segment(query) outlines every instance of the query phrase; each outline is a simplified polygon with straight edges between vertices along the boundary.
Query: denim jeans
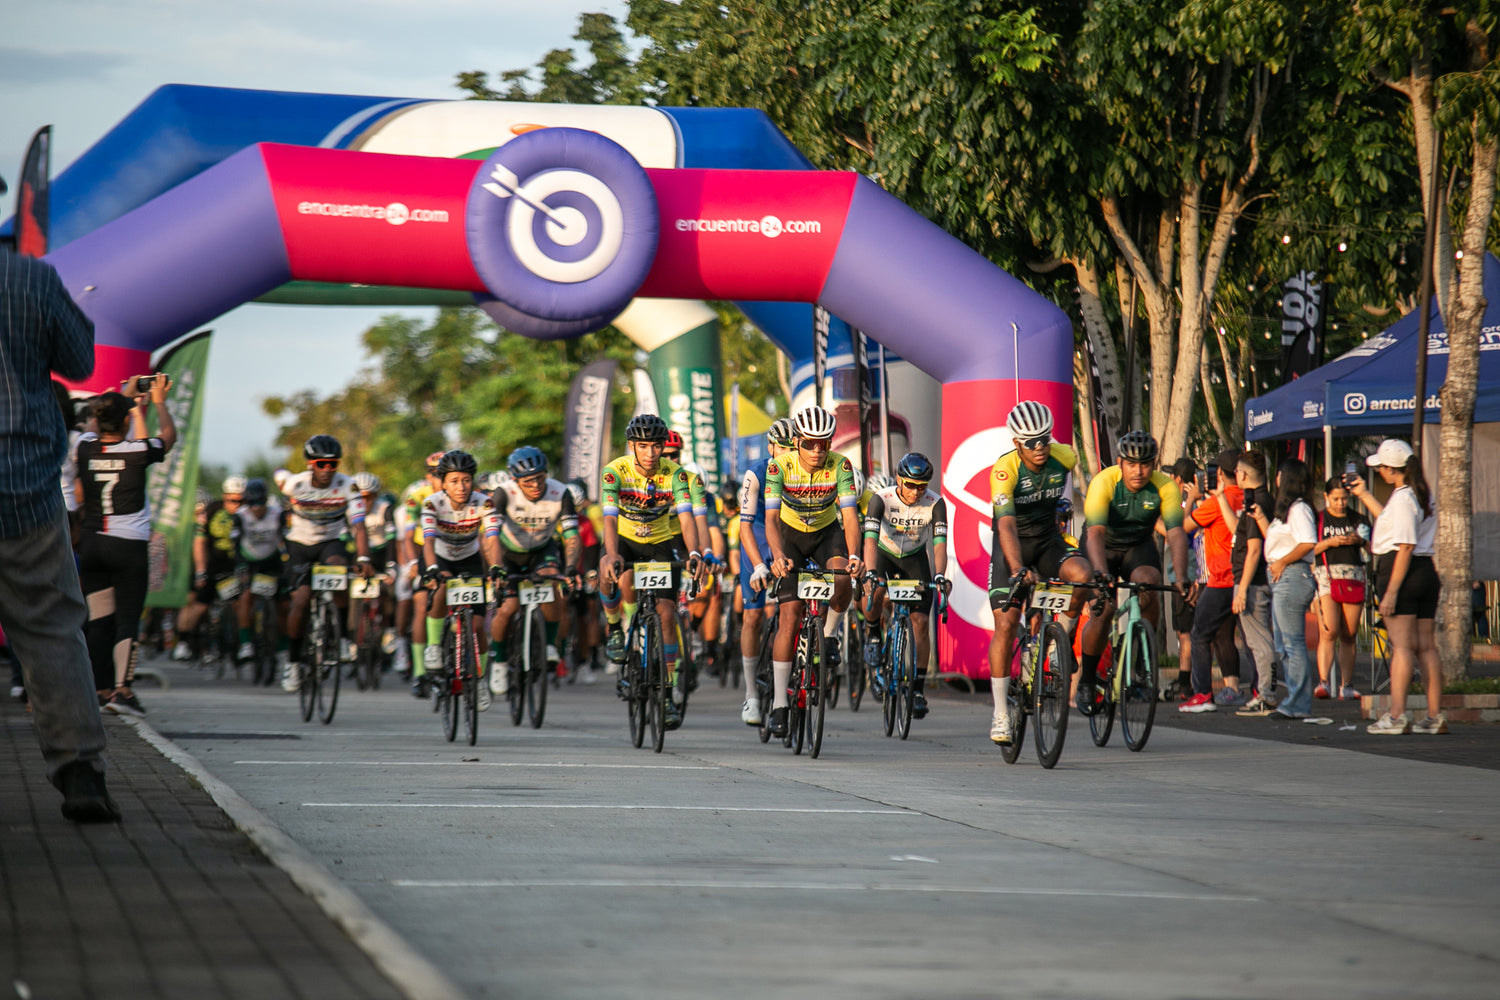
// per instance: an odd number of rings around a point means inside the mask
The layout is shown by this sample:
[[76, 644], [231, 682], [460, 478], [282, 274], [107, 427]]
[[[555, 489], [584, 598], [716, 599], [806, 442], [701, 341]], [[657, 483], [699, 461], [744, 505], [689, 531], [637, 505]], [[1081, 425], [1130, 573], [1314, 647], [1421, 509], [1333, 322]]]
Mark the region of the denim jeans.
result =
[[1278, 704], [1274, 688], [1275, 668], [1276, 660], [1273, 633], [1271, 587], [1263, 585], [1251, 585], [1247, 591], [1245, 607], [1239, 616], [1239, 623], [1252, 657], [1256, 674], [1255, 688], [1267, 705]]
[[1283, 667], [1289, 694], [1279, 707], [1284, 712], [1296, 715], [1309, 715], [1312, 709], [1313, 672], [1310, 667], [1309, 652], [1306, 644], [1305, 617], [1316, 592], [1316, 586], [1309, 565], [1300, 562], [1288, 566], [1272, 589], [1272, 614], [1277, 645], [1283, 652]]

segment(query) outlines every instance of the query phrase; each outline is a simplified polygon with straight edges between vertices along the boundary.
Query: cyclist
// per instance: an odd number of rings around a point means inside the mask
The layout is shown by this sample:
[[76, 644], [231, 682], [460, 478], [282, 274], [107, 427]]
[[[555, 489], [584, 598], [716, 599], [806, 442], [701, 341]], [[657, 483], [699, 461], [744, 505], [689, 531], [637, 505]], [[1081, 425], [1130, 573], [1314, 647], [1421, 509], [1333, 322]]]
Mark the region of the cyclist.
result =
[[[699, 593], [688, 605], [691, 618], [688, 628], [699, 633], [705, 647], [711, 646], [718, 638], [721, 604], [715, 572], [726, 565], [727, 547], [721, 526], [722, 506], [715, 495], [706, 488], [701, 467], [694, 463], [681, 461], [683, 439], [677, 431], [670, 429], [663, 450], [663, 458], [679, 465], [687, 475], [698, 539], [702, 540], [703, 570], [698, 577]], [[690, 676], [689, 691], [696, 689], [696, 676]]]
[[[849, 578], [858, 578], [863, 566], [860, 551], [860, 527], [856, 510], [858, 499], [852, 465], [846, 457], [830, 449], [836, 423], [832, 413], [818, 405], [801, 409], [792, 419], [797, 446], [767, 464], [764, 494], [767, 542], [773, 556], [770, 572], [779, 579], [778, 594], [782, 607], [773, 653], [774, 689], [770, 729], [773, 735], [785, 736], [788, 704], [787, 689], [793, 666], [794, 649], [803, 603], [796, 599], [796, 574], [810, 559], [824, 569], [848, 569], [850, 577], [836, 576], [831, 608], [840, 614], [848, 607], [852, 591]], [[835, 636], [838, 622], [832, 613], [825, 625], [825, 636]]]
[[[766, 604], [776, 602], [767, 585], [771, 573], [767, 563], [770, 551], [766, 537], [763, 473], [752, 466], [746, 473], [739, 492], [739, 588], [743, 609], [740, 644], [746, 696], [740, 717], [745, 724], [759, 727], [763, 721], [756, 689], [756, 671], [760, 650], [760, 634], [766, 612]], [[794, 447], [794, 433], [791, 420], [784, 418], [774, 421], [766, 435], [769, 464]]]
[[[238, 513], [240, 527], [237, 557], [249, 580], [258, 574], [279, 578], [282, 572], [284, 550], [282, 521], [283, 513], [279, 503], [269, 496], [267, 485], [263, 479], [249, 479], [243, 490], [243, 503]], [[254, 655], [251, 628], [253, 600], [251, 589], [246, 585], [238, 596], [236, 607], [239, 636], [238, 658], [245, 661]], [[287, 641], [284, 629], [278, 629], [278, 653], [287, 649]], [[285, 615], [283, 606], [279, 613]]]
[[[695, 574], [701, 562], [687, 476], [679, 467], [661, 457], [669, 428], [656, 414], [637, 414], [625, 428], [629, 452], [607, 465], [601, 478], [604, 553], [601, 562], [601, 597], [608, 624], [607, 653], [616, 664], [625, 660], [625, 637], [621, 622], [621, 601], [627, 616], [633, 616], [636, 606], [631, 565], [641, 561], [686, 562]], [[676, 602], [665, 597], [656, 604], [663, 626], [663, 653], [668, 683], [675, 685], [679, 645], [667, 639], [678, 636]], [[670, 730], [680, 725], [680, 714], [675, 701], [669, 699], [664, 723]], [[674, 593], [680, 584], [680, 573], [675, 566], [671, 577]], [[618, 682], [622, 698], [630, 693], [624, 677]], [[673, 530], [674, 515], [678, 531]]]
[[[993, 711], [990, 740], [1004, 746], [1013, 741], [1006, 699], [1017, 626], [1022, 616], [1022, 607], [1008, 607], [1013, 587], [1045, 578], [1058, 578], [1082, 584], [1090, 579], [1090, 567], [1059, 529], [1058, 501], [1063, 498], [1078, 457], [1073, 448], [1052, 440], [1053, 414], [1047, 406], [1035, 400], [1022, 400], [1008, 413], [1006, 427], [1014, 446], [997, 460], [991, 472], [993, 508], [989, 601], [995, 624], [989, 650]], [[1077, 596], [1062, 623], [1071, 632], [1080, 600]]]
[[598, 524], [598, 505], [589, 499], [587, 483], [580, 477], [568, 481], [568, 487], [578, 518], [578, 530], [581, 549], [579, 566], [584, 585], [574, 591], [569, 610], [569, 619], [565, 630], [575, 635], [575, 661], [571, 666], [584, 684], [596, 683], [594, 653], [602, 644], [602, 620], [599, 610], [597, 584], [601, 545]]
[[[194, 652], [185, 637], [195, 629], [216, 598], [219, 583], [235, 575], [237, 551], [241, 529], [239, 515], [247, 480], [244, 476], [231, 475], [222, 482], [222, 499], [211, 501], [195, 516], [195, 530], [192, 553], [194, 566], [193, 586], [188, 603], [178, 615], [177, 626], [179, 640], [172, 653], [172, 660], [183, 661], [190, 659]], [[247, 659], [254, 652], [242, 643], [235, 659]], [[212, 643], [219, 641], [217, 636], [208, 639]]]
[[[513, 451], [507, 460], [508, 477], [490, 499], [496, 517], [492, 528], [486, 528], [487, 558], [500, 573], [557, 575], [559, 570], [576, 584], [581, 552], [578, 522], [573, 496], [566, 485], [548, 476], [548, 459], [540, 449], [526, 445]], [[518, 596], [510, 595], [497, 609], [491, 624], [490, 660], [493, 665], [503, 661], [507, 628], [520, 606]], [[556, 600], [542, 606], [546, 637], [546, 656], [549, 669], [555, 670], [558, 657], [556, 643], [563, 602]], [[499, 668], [490, 674], [490, 688], [497, 695], [508, 691], [508, 671]], [[561, 552], [555, 536], [562, 534]]]
[[[440, 668], [446, 607], [445, 592], [438, 582], [453, 577], [484, 577], [486, 560], [481, 554], [481, 535], [497, 531], [495, 513], [488, 496], [473, 489], [478, 463], [469, 452], [452, 449], [441, 456], [434, 472], [442, 487], [422, 503], [418, 532], [421, 549], [423, 589], [431, 588], [423, 624], [426, 640], [422, 659], [414, 663], [416, 697], [425, 698], [428, 693], [428, 674]], [[488, 684], [479, 684], [478, 710], [486, 711], [491, 702]], [[474, 622], [476, 637], [481, 633], [482, 615]], [[483, 663], [476, 667], [483, 672]]]
[[[948, 530], [946, 501], [929, 488], [935, 470], [928, 457], [915, 452], [904, 455], [898, 464], [896, 480], [892, 485], [879, 486], [870, 498], [864, 518], [864, 563], [869, 568], [864, 579], [869, 589], [867, 620], [879, 623], [883, 632], [889, 615], [883, 582], [878, 577], [917, 580], [937, 583], [946, 596], [952, 585], [944, 577], [947, 562], [946, 541]], [[925, 591], [921, 602], [910, 614], [916, 638], [916, 673], [913, 718], [924, 718], [928, 711], [924, 688], [931, 639], [928, 612], [932, 605], [932, 592]], [[930, 542], [933, 551], [930, 563], [927, 550]]]
[[[347, 528], [355, 539], [358, 573], [369, 577], [371, 564], [364, 524], [365, 506], [351, 478], [337, 471], [342, 457], [342, 445], [333, 435], [317, 434], [308, 439], [303, 449], [308, 469], [293, 475], [279, 469], [278, 480], [288, 503], [287, 560], [285, 571], [291, 595], [286, 627], [290, 647], [282, 662], [284, 691], [295, 692], [300, 688], [303, 628], [311, 598], [310, 571], [313, 564], [348, 565], [348, 555], [341, 537]], [[341, 609], [347, 609], [347, 591], [338, 592], [334, 598]]]
[[[1179, 488], [1170, 476], [1156, 469], [1158, 443], [1147, 431], [1135, 429], [1119, 439], [1118, 463], [1105, 469], [1092, 479], [1085, 500], [1085, 545], [1095, 582], [1105, 586], [1095, 598], [1092, 616], [1082, 633], [1081, 678], [1076, 695], [1080, 711], [1092, 715], [1096, 709], [1096, 671], [1106, 644], [1115, 601], [1114, 580], [1160, 585], [1163, 571], [1153, 534], [1159, 519], [1165, 527], [1179, 593], [1186, 591], [1188, 540], [1183, 528], [1183, 508]], [[1159, 624], [1160, 604], [1155, 593], [1141, 594], [1142, 609], [1154, 628]]]
[[[386, 625], [381, 637], [383, 648], [389, 649], [394, 636], [395, 596], [389, 586], [396, 578], [396, 514], [398, 509], [396, 498], [389, 494], [381, 494], [381, 479], [372, 472], [364, 471], [354, 477], [355, 485], [366, 506], [366, 528], [372, 565], [378, 576], [384, 577], [379, 598], [381, 621]], [[348, 634], [354, 634], [355, 625], [352, 607]]]
[[422, 505], [441, 485], [436, 475], [436, 468], [444, 453], [438, 450], [425, 458], [423, 478], [413, 482], [404, 489], [398, 502], [395, 519], [395, 542], [398, 571], [396, 577], [396, 625], [400, 639], [397, 644], [395, 668], [399, 674], [411, 670], [414, 696], [425, 697], [426, 683], [418, 683], [414, 665], [422, 661], [426, 645], [426, 607], [428, 595], [426, 590], [415, 586], [420, 570], [421, 543], [417, 530]]

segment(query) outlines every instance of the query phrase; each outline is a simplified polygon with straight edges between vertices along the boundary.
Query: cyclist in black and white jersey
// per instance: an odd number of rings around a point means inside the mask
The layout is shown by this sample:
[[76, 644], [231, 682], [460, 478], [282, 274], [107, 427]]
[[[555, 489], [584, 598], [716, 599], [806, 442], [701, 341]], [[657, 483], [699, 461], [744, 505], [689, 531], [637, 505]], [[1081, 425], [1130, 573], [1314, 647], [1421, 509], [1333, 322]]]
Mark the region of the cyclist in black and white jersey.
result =
[[[253, 581], [257, 574], [279, 578], [282, 571], [284, 547], [282, 533], [283, 512], [279, 503], [271, 497], [264, 479], [254, 478], [246, 483], [238, 515], [240, 524], [238, 558], [247, 581]], [[237, 601], [236, 610], [241, 648], [239, 658], [244, 661], [254, 655], [251, 628], [253, 596], [249, 585], [242, 588]], [[287, 641], [284, 635], [278, 634], [278, 647], [285, 650]], [[278, 600], [284, 605], [284, 595], [278, 593]]]
[[[767, 562], [771, 555], [765, 532], [765, 520], [763, 467], [752, 462], [746, 472], [738, 494], [740, 563], [739, 583], [743, 612], [740, 647], [746, 696], [742, 706], [741, 719], [747, 725], [758, 726], [763, 722], [756, 690], [756, 670], [760, 652], [760, 634], [768, 602], [773, 605], [776, 599], [768, 583], [772, 577]], [[795, 446], [795, 433], [790, 418], [780, 418], [767, 431], [767, 455], [772, 461]]]
[[[348, 566], [348, 558], [342, 537], [346, 529], [355, 537], [358, 572], [367, 577], [371, 571], [364, 505], [352, 478], [337, 471], [342, 457], [342, 446], [335, 437], [321, 433], [308, 439], [303, 450], [309, 468], [296, 474], [279, 473], [277, 478], [288, 505], [286, 577], [291, 595], [286, 627], [290, 649], [282, 654], [284, 691], [296, 692], [300, 686], [303, 627], [311, 599], [310, 570], [313, 564]], [[337, 592], [335, 600], [341, 609], [347, 609], [348, 591]], [[342, 654], [350, 655], [347, 645]]]
[[[176, 428], [164, 402], [171, 382], [163, 375], [156, 375], [144, 393], [137, 378], [126, 379], [122, 393], [109, 392], [95, 398], [90, 405], [98, 432], [83, 435], [77, 446], [78, 475], [83, 488], [82, 535], [79, 550], [79, 574], [89, 616], [85, 632], [97, 686], [106, 708], [119, 714], [142, 716], [146, 713], [132, 690], [137, 654], [138, 627], [148, 588], [148, 546], [151, 533], [151, 513], [147, 493], [147, 467], [161, 461], [177, 440]], [[144, 406], [148, 395], [160, 428], [159, 435], [147, 438]]]

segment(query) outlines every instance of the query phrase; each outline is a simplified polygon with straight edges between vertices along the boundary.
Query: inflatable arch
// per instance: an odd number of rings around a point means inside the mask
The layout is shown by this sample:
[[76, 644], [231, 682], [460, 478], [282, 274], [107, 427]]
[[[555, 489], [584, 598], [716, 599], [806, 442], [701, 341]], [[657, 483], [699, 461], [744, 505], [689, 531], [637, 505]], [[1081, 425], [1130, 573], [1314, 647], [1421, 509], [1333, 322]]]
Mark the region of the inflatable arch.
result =
[[[954, 553], [962, 569], [945, 644], [968, 673], [981, 673], [987, 619], [988, 469], [1008, 443], [1000, 424], [1017, 398], [1036, 398], [1052, 404], [1065, 437], [1072, 408], [1072, 325], [1058, 308], [864, 178], [848, 172], [641, 166], [646, 157], [598, 132], [560, 125], [526, 130], [479, 160], [271, 143], [249, 145], [107, 223], [73, 237], [48, 257], [98, 329], [96, 385], [108, 384], [146, 365], [150, 351], [230, 309], [296, 281], [444, 290], [473, 296], [509, 329], [535, 337], [573, 336], [606, 325], [637, 297], [819, 303], [942, 383], [942, 485], [951, 508]], [[686, 109], [683, 119], [713, 112]]]

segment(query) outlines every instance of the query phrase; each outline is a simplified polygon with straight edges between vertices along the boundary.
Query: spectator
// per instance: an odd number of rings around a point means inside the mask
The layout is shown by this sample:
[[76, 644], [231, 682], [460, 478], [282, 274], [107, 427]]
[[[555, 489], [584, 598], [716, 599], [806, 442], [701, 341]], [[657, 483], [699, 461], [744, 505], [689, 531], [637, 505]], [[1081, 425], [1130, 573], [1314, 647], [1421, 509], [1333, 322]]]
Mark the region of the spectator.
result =
[[1487, 590], [1484, 582], [1476, 579], [1472, 584], [1471, 614], [1473, 625], [1473, 633], [1476, 638], [1488, 641], [1490, 637], [1488, 610]]
[[[1234, 578], [1231, 558], [1232, 530], [1224, 520], [1219, 498], [1223, 495], [1231, 509], [1238, 509], [1243, 493], [1233, 482], [1240, 453], [1236, 450], [1226, 450], [1220, 454], [1210, 472], [1214, 485], [1206, 497], [1197, 482], [1190, 485], [1190, 498], [1195, 508], [1183, 526], [1190, 534], [1202, 531], [1206, 576], [1202, 581], [1194, 613], [1194, 625], [1190, 638], [1192, 695], [1178, 707], [1182, 713], [1215, 712], [1211, 670], [1214, 651], [1219, 652], [1221, 671], [1227, 685], [1232, 677], [1234, 686], [1238, 686], [1239, 655], [1232, 641], [1234, 623], [1231, 608], [1234, 591]], [[1228, 641], [1220, 639], [1220, 632], [1227, 627]]]
[[104, 735], [97, 702], [90, 690], [88, 656], [82, 632], [86, 614], [58, 480], [67, 444], [67, 430], [52, 393], [50, 373], [77, 380], [88, 376], [93, 370], [93, 325], [73, 301], [51, 265], [0, 249], [0, 623], [21, 666], [49, 779], [63, 793], [63, 816], [78, 822], [117, 822], [121, 817], [105, 786]]
[[[1374, 498], [1361, 480], [1350, 483], [1351, 491], [1373, 517], [1372, 551], [1376, 559], [1376, 592], [1391, 644], [1390, 681], [1391, 709], [1367, 728], [1371, 734], [1402, 735], [1407, 733], [1442, 734], [1448, 732], [1446, 717], [1441, 713], [1442, 669], [1435, 646], [1434, 623], [1441, 585], [1432, 560], [1437, 522], [1430, 493], [1420, 464], [1409, 445], [1396, 439], [1386, 439], [1367, 461], [1394, 490], [1384, 505]], [[1418, 663], [1422, 669], [1427, 705], [1426, 717], [1413, 723], [1405, 709], [1407, 692]]]
[[[88, 604], [87, 640], [97, 688], [109, 711], [143, 717], [145, 710], [131, 688], [136, 664], [138, 630], [149, 582], [148, 555], [151, 521], [146, 480], [148, 465], [160, 462], [176, 441], [175, 425], [164, 403], [170, 383], [165, 375], [157, 375], [144, 393], [135, 378], [127, 379], [122, 387], [127, 394], [109, 392], [95, 398], [93, 408], [98, 435], [85, 435], [78, 445], [78, 469], [84, 492], [83, 538], [79, 553], [79, 570]], [[160, 436], [144, 438], [144, 404], [149, 396], [159, 420]], [[134, 423], [136, 438], [127, 439], [127, 423]]]
[[1366, 576], [1363, 559], [1370, 532], [1368, 520], [1349, 505], [1350, 493], [1343, 480], [1335, 477], [1325, 483], [1325, 510], [1318, 517], [1319, 540], [1314, 550], [1313, 574], [1317, 585], [1320, 629], [1318, 652], [1319, 682], [1313, 693], [1316, 699], [1330, 698], [1332, 669], [1336, 659], [1338, 666], [1338, 698], [1347, 700], [1360, 698], [1360, 694], [1353, 684], [1356, 651], [1354, 639], [1365, 600]]
[[1219, 500], [1222, 515], [1234, 534], [1231, 561], [1236, 584], [1232, 607], [1253, 657], [1256, 675], [1255, 690], [1251, 700], [1245, 701], [1239, 690], [1238, 677], [1231, 686], [1228, 676], [1219, 703], [1229, 706], [1242, 706], [1245, 715], [1265, 715], [1278, 704], [1275, 692], [1275, 652], [1271, 618], [1271, 597], [1264, 553], [1264, 537], [1257, 520], [1258, 515], [1274, 509], [1275, 501], [1266, 488], [1266, 460], [1259, 452], [1248, 450], [1240, 454], [1236, 467], [1236, 481], [1243, 491], [1242, 516], [1233, 509], [1222, 495]]
[[1264, 556], [1271, 587], [1274, 641], [1279, 650], [1288, 691], [1271, 715], [1301, 720], [1311, 713], [1313, 689], [1306, 637], [1306, 616], [1317, 590], [1312, 574], [1312, 553], [1319, 539], [1311, 502], [1311, 474], [1305, 462], [1292, 458], [1284, 461], [1276, 477], [1277, 493], [1272, 520], [1264, 509], [1249, 507], [1264, 539]]
[[[1168, 700], [1185, 700], [1190, 694], [1191, 635], [1199, 583], [1205, 576], [1201, 535], [1196, 532], [1189, 534], [1189, 578], [1185, 582], [1184, 593], [1174, 593], [1172, 600], [1172, 623], [1179, 642], [1177, 677], [1169, 683], [1164, 693]], [[1189, 500], [1188, 486], [1197, 482], [1200, 470], [1192, 459], [1184, 457], [1164, 469], [1178, 486], [1183, 498], [1184, 526], [1188, 524], [1192, 504]], [[1165, 582], [1172, 584], [1177, 582], [1169, 566]], [[1157, 524], [1157, 533], [1165, 537], [1165, 529], [1160, 519]]]

